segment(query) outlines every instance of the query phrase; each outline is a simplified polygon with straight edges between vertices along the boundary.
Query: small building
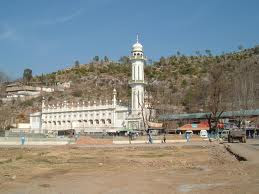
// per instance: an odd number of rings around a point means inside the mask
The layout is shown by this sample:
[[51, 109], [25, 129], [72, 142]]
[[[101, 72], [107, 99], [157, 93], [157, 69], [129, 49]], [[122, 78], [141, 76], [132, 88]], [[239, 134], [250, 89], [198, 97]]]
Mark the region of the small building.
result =
[[40, 95], [40, 91], [37, 90], [36, 87], [23, 85], [19, 83], [13, 83], [15, 84], [10, 84], [6, 86], [7, 99], [8, 98], [16, 98], [21, 97], [21, 98], [29, 96], [36, 96]]
[[49, 87], [36, 86], [32, 86], [24, 85], [21, 83], [14, 83], [6, 86], [6, 92], [7, 96], [5, 97], [8, 99], [21, 98], [27, 98], [41, 96], [39, 95], [43, 92], [51, 93], [49, 92], [54, 92], [54, 89]]
[[[239, 123], [237, 122], [243, 121], [243, 124], [247, 131], [251, 131], [253, 134], [255, 130], [259, 131], [259, 109], [251, 109], [251, 110], [229, 111], [223, 112], [220, 117], [220, 121], [219, 128], [231, 128], [235, 126], [234, 122]], [[188, 124], [187, 127], [189, 126], [190, 130], [192, 130], [191, 124], [198, 124], [208, 122], [208, 118], [210, 114], [211, 113], [206, 112], [204, 113], [194, 113], [174, 114], [170, 114], [160, 115], [159, 120], [164, 122], [167, 126], [167, 129], [175, 132], [178, 130], [177, 129], [181, 129], [181, 127], [179, 128], [179, 125]]]
[[209, 126], [208, 123], [204, 122], [196, 124], [192, 123], [194, 124], [186, 124], [178, 128], [177, 127], [177, 132], [185, 133], [187, 131], [193, 131], [194, 134], [199, 134], [200, 132], [200, 131], [204, 130], [208, 131], [209, 130]]

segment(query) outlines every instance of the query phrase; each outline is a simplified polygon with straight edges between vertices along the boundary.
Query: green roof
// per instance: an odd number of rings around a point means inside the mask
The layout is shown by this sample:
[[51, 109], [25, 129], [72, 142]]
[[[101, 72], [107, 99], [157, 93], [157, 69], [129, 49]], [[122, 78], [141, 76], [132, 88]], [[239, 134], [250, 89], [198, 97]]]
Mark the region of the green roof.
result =
[[[182, 120], [187, 119], [185, 120], [192, 119], [205, 119], [211, 114], [208, 112], [206, 113], [197, 113], [173, 114], [167, 114], [161, 115], [159, 116], [159, 120], [163, 121], [164, 120]], [[254, 110], [249, 110], [231, 111], [223, 112], [220, 118], [237, 117], [246, 117], [255, 116], [259, 116], [259, 109], [252, 109]]]

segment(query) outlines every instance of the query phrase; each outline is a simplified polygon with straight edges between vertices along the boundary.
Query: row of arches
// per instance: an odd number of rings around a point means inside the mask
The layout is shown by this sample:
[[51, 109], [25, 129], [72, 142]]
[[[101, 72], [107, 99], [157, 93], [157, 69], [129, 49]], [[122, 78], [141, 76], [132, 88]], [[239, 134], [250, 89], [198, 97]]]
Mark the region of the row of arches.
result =
[[60, 127], [65, 128], [75, 128], [80, 127], [78, 128], [89, 127], [106, 126], [110, 126], [112, 123], [111, 119], [91, 119], [87, 120], [80, 120], [72, 121], [68, 120], [58, 121], [43, 121], [43, 127], [47, 129], [50, 128], [56, 128]]
[[94, 113], [82, 113], [78, 114], [80, 113], [68, 114], [60, 114], [46, 115], [43, 117], [45, 120], [52, 119], [71, 119], [71, 118], [75, 119], [77, 118], [81, 120], [82, 119], [89, 118], [90, 120], [90, 118], [102, 116], [102, 117], [111, 116], [112, 113], [110, 112], [103, 112], [101, 113], [98, 112]]
[[[85, 123], [93, 125], [96, 124], [96, 125], [103, 124], [111, 124], [111, 119], [97, 119], [93, 120], [92, 119], [88, 120], [81, 120], [73, 121], [73, 123], [77, 123], [75, 122], [81, 123]], [[69, 123], [71, 123], [71, 121], [69, 120], [65, 120], [61, 121], [44, 121], [43, 124], [50, 124], [57, 125], [61, 125]]]
[[135, 52], [134, 51], [133, 56], [143, 56], [143, 53], [139, 52]]

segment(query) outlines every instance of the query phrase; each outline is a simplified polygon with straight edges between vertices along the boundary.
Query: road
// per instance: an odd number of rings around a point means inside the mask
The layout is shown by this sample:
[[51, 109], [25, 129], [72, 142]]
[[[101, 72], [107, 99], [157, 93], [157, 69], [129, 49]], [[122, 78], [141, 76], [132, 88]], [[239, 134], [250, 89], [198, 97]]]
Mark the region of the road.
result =
[[248, 138], [247, 143], [226, 143], [225, 146], [232, 152], [238, 156], [242, 157], [243, 158], [249, 162], [259, 163], [259, 139], [249, 139]]

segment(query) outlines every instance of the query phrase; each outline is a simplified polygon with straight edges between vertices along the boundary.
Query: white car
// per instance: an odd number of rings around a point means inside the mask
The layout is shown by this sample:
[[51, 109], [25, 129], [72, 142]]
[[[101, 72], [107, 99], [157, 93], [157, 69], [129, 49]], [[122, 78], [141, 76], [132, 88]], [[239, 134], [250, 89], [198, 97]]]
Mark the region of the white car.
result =
[[201, 130], [200, 133], [200, 137], [207, 138], [208, 136], [207, 130]]

